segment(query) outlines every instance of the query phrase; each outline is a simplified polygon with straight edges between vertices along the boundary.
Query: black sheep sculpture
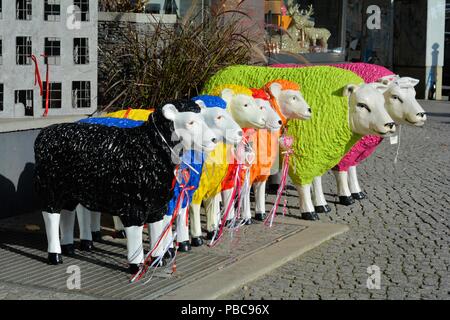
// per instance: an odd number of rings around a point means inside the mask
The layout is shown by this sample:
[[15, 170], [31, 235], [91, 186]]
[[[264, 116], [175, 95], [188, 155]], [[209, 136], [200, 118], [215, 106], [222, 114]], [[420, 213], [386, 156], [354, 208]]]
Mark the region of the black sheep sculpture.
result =
[[[42, 130], [35, 141], [35, 172], [34, 183], [36, 192], [40, 199], [46, 228], [48, 244], [48, 261], [52, 264], [62, 263], [59, 235], [60, 214], [66, 210], [73, 211], [79, 203], [91, 211], [96, 211], [121, 216], [127, 235], [128, 260], [132, 271], [136, 270], [143, 259], [142, 240], [142, 224], [160, 221], [166, 212], [168, 203], [172, 196], [171, 188], [176, 164], [173, 160], [173, 150], [180, 141], [173, 141], [174, 131], [179, 136], [183, 135], [182, 141], [196, 141], [203, 144], [215, 143], [214, 135], [205, 124], [200, 114], [200, 107], [193, 102], [178, 100], [156, 109], [142, 126], [134, 128], [122, 128], [83, 123], [69, 123], [52, 125]], [[186, 139], [191, 134], [191, 139]]]

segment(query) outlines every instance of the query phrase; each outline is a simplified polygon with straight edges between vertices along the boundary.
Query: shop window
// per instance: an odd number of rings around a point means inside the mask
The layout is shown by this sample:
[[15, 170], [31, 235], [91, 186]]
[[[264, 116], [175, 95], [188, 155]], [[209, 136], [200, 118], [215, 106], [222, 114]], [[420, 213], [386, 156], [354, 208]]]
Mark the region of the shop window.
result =
[[287, 52], [297, 54], [324, 53], [328, 52], [343, 53], [341, 34], [342, 34], [342, 1], [294, 0], [290, 5], [287, 1], [277, 0], [265, 0], [265, 22], [267, 34], [270, 44], [270, 49], [279, 52]]
[[2, 39], [0, 36], [0, 65], [4, 64], [3, 63], [2, 48], [3, 50], [2, 43]]
[[0, 19], [2, 19], [2, 0], [0, 0]]
[[[60, 109], [62, 105], [62, 84], [60, 83], [49, 83], [49, 108], [56, 109]], [[45, 108], [46, 106], [47, 84], [46, 82], [43, 82], [43, 90], [42, 103], [42, 107]]]
[[90, 81], [73, 81], [72, 84], [72, 104], [73, 108], [90, 108], [91, 106]]
[[25, 116], [33, 116], [33, 106], [34, 108], [33, 101], [33, 90], [16, 90], [15, 93], [15, 104], [23, 104], [23, 105], [25, 109]]
[[19, 65], [29, 65], [31, 64], [32, 42], [31, 37], [17, 37], [16, 40], [16, 64]]
[[60, 8], [61, 10], [60, 0], [45, 0], [44, 5], [44, 20], [46, 21], [50, 21], [55, 22], [60, 21]]
[[32, 4], [31, 0], [16, 0], [16, 19], [19, 20], [31, 20], [32, 18]]
[[73, 53], [74, 57], [74, 63], [77, 64], [89, 64], [89, 45], [88, 47], [89, 39], [87, 38], [74, 38], [74, 48]]

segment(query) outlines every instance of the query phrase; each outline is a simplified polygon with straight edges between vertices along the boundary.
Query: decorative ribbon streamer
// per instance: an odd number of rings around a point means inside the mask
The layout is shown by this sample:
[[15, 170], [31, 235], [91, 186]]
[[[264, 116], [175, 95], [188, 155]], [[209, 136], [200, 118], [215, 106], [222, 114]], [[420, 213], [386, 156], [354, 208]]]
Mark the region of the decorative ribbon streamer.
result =
[[[293, 141], [293, 137], [284, 135], [280, 139], [280, 147], [284, 150], [286, 150], [281, 153], [285, 155], [284, 156], [282, 168], [282, 174], [281, 181], [278, 188], [276, 198], [273, 206], [269, 214], [263, 223], [267, 226], [272, 227], [274, 218], [276, 215], [277, 210], [280, 203], [283, 192], [286, 193], [287, 175], [288, 177], [289, 163], [290, 157], [293, 153], [293, 147], [292, 149]], [[283, 215], [285, 215], [287, 202], [285, 198], [283, 210]]]
[[[186, 196], [188, 200], [187, 206], [189, 206], [189, 200], [188, 191], [192, 190], [195, 186], [186, 186], [187, 182], [186, 180], [185, 184], [180, 184], [181, 191], [177, 199], [176, 205], [170, 221], [165, 227], [154, 247], [148, 252], [140, 269], [130, 280], [131, 283], [135, 282], [141, 279], [145, 274], [149, 266], [153, 267], [159, 263], [164, 255], [163, 254], [150, 264], [152, 257], [152, 253], [156, 250], [160, 243], [164, 238], [172, 226], [178, 215], [185, 197]], [[164, 249], [166, 253], [170, 246]]]
[[[43, 85], [37, 59], [35, 55], [31, 55], [31, 58], [35, 65], [35, 81], [34, 85], [38, 84], [40, 89], [40, 96], [43, 96]], [[47, 61], [46, 68], [46, 95], [45, 110], [43, 116], [43, 117], [47, 117], [49, 109], [49, 95], [50, 91], [49, 74], [49, 65]], [[42, 57], [47, 58], [47, 55], [43, 54]]]

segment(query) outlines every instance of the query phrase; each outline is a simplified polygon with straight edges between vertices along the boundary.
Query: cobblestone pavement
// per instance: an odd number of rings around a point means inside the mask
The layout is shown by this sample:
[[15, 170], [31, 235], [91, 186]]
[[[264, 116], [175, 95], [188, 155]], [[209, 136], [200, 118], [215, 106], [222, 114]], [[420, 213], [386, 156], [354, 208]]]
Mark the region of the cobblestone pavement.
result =
[[[342, 223], [350, 226], [350, 231], [316, 248], [265, 276], [247, 285], [225, 298], [232, 299], [450, 299], [450, 149], [450, 103], [427, 103], [423, 102], [424, 107], [429, 113], [429, 120], [424, 128], [402, 127], [398, 161], [394, 166], [394, 160], [397, 147], [386, 140], [371, 158], [367, 159], [359, 168], [360, 183], [369, 196], [349, 208], [336, 204], [334, 177], [329, 173], [324, 179], [324, 189], [333, 211], [328, 215], [321, 214], [321, 221]], [[368, 267], [375, 264], [381, 269], [381, 289], [367, 289]], [[295, 216], [295, 191], [290, 190], [291, 213]]]

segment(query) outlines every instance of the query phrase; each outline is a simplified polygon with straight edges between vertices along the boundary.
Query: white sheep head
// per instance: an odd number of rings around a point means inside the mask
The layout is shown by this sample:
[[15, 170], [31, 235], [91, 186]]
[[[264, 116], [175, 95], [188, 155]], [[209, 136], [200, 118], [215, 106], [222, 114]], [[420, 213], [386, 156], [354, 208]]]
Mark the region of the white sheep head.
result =
[[416, 92], [414, 88], [419, 82], [419, 80], [407, 77], [391, 76], [386, 76], [378, 80], [379, 83], [382, 83], [387, 86], [387, 90], [384, 93], [386, 103], [385, 105], [386, 109], [395, 122], [401, 124], [407, 124], [415, 126], [423, 126], [427, 118], [424, 110], [415, 98]]
[[383, 91], [388, 87], [380, 83], [375, 86], [368, 84], [354, 85], [356, 84], [350, 84], [345, 87], [343, 91], [343, 95], [348, 97], [349, 117], [349, 123], [351, 130], [355, 133], [362, 135], [369, 135], [369, 134], [381, 136], [383, 137], [388, 136], [395, 132], [396, 127], [394, 122], [387, 112], [384, 106], [385, 102]]
[[235, 121], [238, 123], [241, 128], [246, 128], [261, 129], [265, 128], [266, 124], [266, 114], [265, 110], [257, 105], [253, 97], [245, 94], [234, 94], [233, 90], [227, 88], [221, 91], [221, 97], [226, 101], [227, 105], [227, 109], [230, 113]]
[[276, 101], [280, 110], [279, 110], [286, 120], [292, 119], [296, 119], [307, 120], [311, 118], [312, 114], [310, 107], [303, 97], [299, 89], [298, 85], [288, 81], [284, 80], [276, 80], [266, 85], [266, 89], [268, 92]]
[[214, 133], [206, 124], [201, 113], [189, 112], [179, 112], [173, 104], [167, 104], [161, 109], [165, 118], [173, 122], [175, 138], [179, 139], [184, 150], [193, 150], [210, 152], [216, 147], [217, 139], [216, 135]]
[[233, 144], [237, 144], [241, 142], [243, 134], [241, 127], [238, 124], [226, 110], [222, 108], [218, 107], [207, 107], [202, 100], [198, 100], [194, 101], [201, 107], [201, 114], [203, 117], [207, 126], [213, 131], [219, 141], [225, 141], [225, 143]]

